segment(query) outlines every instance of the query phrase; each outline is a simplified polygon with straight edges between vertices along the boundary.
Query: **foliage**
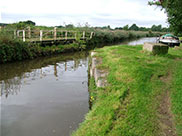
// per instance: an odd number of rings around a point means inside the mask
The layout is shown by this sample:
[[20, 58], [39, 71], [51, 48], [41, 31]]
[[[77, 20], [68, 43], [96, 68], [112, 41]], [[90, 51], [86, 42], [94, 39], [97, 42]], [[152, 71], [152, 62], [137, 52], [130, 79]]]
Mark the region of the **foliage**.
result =
[[139, 29], [139, 27], [135, 24], [133, 24], [129, 29], [129, 30], [133, 30], [138, 31]]
[[7, 26], [9, 24], [4, 23], [0, 23], [0, 26]]
[[169, 28], [163, 27], [161, 26], [163, 25], [157, 25], [159, 26], [154, 25], [150, 28], [142, 27], [140, 27], [135, 24], [130, 25], [132, 26], [126, 25], [123, 27], [116, 27], [115, 30], [126, 30], [141, 31], [149, 31], [164, 32], [169, 32]]
[[165, 9], [166, 12], [168, 16], [168, 21], [170, 25], [170, 29], [176, 33], [174, 34], [182, 35], [182, 7], [181, 9], [182, 1], [180, 0], [161, 0], [157, 1], [152, 1], [148, 3], [151, 5], [155, 5], [160, 6], [164, 9]]
[[125, 25], [123, 28], [123, 30], [129, 30], [129, 25]]
[[127, 40], [139, 38], [144, 37], [153, 37], [157, 36], [156, 37], [162, 34], [163, 33], [156, 33], [156, 32], [154, 33], [150, 31], [149, 32], [133, 31], [116, 30], [112, 31], [114, 30], [98, 30], [100, 29], [94, 31], [94, 33], [95, 33], [92, 39], [87, 41], [86, 43], [87, 47], [87, 49], [92, 49], [96, 47], [103, 47], [105, 45], [111, 45], [115, 44], [120, 43]]
[[36, 23], [30, 20], [26, 20], [28, 21], [20, 21], [19, 24], [23, 24], [35, 26], [36, 24]]
[[42, 56], [47, 56], [60, 53], [72, 52], [86, 50], [86, 45], [79, 43], [75, 43], [64, 45], [60, 45], [56, 46], [54, 45], [50, 46], [46, 46], [44, 47], [39, 44], [32, 44], [15, 39], [13, 37], [9, 36], [5, 33], [0, 33], [0, 63], [4, 63], [14, 61], [18, 61], [26, 59], [31, 59]]
[[151, 28], [152, 31], [161, 31], [162, 27], [162, 25], [157, 25], [159, 26], [153, 25]]
[[[13, 34], [13, 30], [11, 34], [10, 33], [5, 31], [1, 32], [0, 39], [0, 50], [1, 48], [0, 55], [0, 59], [1, 57], [0, 63], [4, 63], [6, 62], [19, 60], [30, 59], [41, 56], [45, 56], [59, 53], [76, 51], [93, 49], [97, 47], [102, 47], [105, 45], [110, 45], [120, 43], [126, 40], [139, 38], [144, 37], [157, 36], [161, 34], [162, 33], [144, 32], [136, 31], [112, 30], [106, 29], [108, 30], [103, 30], [97, 29], [99, 30], [93, 30], [94, 31], [94, 35], [92, 39], [89, 39], [85, 41], [78, 39], [75, 43], [67, 45], [60, 45], [50, 46], [42, 44], [40, 45], [30, 43], [26, 42], [23, 42], [17, 39], [14, 39]], [[90, 32], [91, 30], [89, 30], [85, 32], [87, 36], [90, 36]], [[76, 35], [79, 36], [79, 34]]]
[[73, 24], [69, 24], [64, 27], [68, 28], [74, 28], [74, 25]]

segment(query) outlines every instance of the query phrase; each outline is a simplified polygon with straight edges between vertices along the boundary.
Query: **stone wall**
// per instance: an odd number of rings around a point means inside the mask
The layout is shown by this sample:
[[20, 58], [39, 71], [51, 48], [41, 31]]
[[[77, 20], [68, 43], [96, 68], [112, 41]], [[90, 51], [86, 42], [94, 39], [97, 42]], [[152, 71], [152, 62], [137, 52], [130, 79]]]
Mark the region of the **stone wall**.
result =
[[96, 52], [91, 52], [91, 61], [90, 72], [90, 76], [93, 77], [94, 77], [96, 86], [99, 87], [105, 87], [107, 83], [106, 77], [108, 73], [104, 70], [99, 69], [96, 67], [102, 63], [102, 60], [100, 58], [96, 58], [96, 56], [95, 58]]

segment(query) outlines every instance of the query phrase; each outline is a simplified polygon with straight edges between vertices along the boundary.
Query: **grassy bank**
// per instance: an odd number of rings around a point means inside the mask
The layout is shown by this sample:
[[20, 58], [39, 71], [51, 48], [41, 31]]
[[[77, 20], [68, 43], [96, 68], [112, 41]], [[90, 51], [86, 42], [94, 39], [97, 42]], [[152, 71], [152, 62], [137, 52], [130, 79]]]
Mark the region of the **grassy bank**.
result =
[[182, 136], [182, 65], [182, 49], [170, 49], [168, 55], [154, 56], [148, 53], [142, 51], [142, 46], [130, 47], [132, 46], [114, 46], [105, 48], [95, 50], [98, 52], [97, 57], [102, 58], [103, 63], [99, 67], [108, 71], [109, 71], [109, 75], [107, 76], [108, 86], [103, 88], [95, 88], [93, 79], [90, 80], [90, 90], [91, 100], [93, 104], [92, 109], [87, 115], [85, 121], [82, 123], [77, 131], [73, 133], [73, 136], [152, 136], [175, 135]]

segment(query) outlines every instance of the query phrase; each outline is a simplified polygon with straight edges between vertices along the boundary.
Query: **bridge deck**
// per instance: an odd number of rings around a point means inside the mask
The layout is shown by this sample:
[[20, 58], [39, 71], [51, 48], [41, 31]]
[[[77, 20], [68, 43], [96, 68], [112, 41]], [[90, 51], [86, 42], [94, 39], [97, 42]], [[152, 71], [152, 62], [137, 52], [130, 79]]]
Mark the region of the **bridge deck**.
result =
[[55, 38], [57, 39], [51, 38], [46, 38], [41, 40], [37, 38], [27, 39], [25, 40], [28, 42], [45, 42], [58, 41], [64, 41], [69, 40], [67, 41], [71, 40], [74, 41], [72, 40], [76, 40], [76, 38], [71, 38], [67, 37], [69, 38]]

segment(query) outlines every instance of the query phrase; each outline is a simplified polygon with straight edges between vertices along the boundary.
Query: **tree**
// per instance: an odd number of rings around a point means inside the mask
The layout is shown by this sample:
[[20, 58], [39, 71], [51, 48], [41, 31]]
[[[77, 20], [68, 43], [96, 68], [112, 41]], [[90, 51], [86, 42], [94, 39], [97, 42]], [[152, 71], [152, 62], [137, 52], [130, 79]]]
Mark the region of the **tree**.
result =
[[124, 28], [120, 27], [116, 27], [115, 30], [122, 30]]
[[156, 5], [162, 7], [162, 9], [164, 9], [167, 14], [168, 18], [168, 21], [170, 25], [170, 28], [175, 34], [182, 35], [182, 7], [181, 9], [182, 1], [180, 0], [157, 0], [159, 1], [153, 0], [155, 1], [150, 1], [149, 4], [152, 5]]
[[151, 28], [152, 31], [161, 31], [162, 29], [162, 25], [157, 25], [159, 26], [153, 25]]
[[129, 30], [129, 25], [125, 25], [123, 28], [123, 30]]
[[135, 24], [133, 24], [129, 29], [129, 30], [133, 30], [138, 31], [139, 29], [139, 27]]
[[36, 24], [36, 23], [30, 20], [25, 21], [22, 23], [26, 23], [24, 24], [35, 26]]
[[68, 28], [74, 28], [74, 25], [73, 24], [69, 24], [64, 27]]

